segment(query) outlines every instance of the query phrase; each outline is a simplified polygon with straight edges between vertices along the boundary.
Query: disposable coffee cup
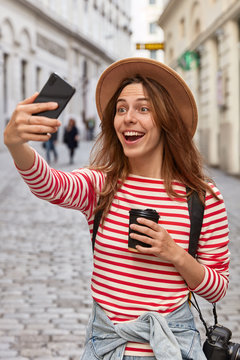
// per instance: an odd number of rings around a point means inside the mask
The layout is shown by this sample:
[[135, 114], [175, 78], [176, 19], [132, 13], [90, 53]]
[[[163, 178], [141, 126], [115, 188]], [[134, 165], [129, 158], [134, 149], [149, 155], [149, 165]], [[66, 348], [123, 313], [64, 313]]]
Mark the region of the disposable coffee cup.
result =
[[128, 246], [129, 250], [133, 251], [137, 251], [136, 249], [136, 245], [140, 245], [144, 247], [151, 247], [151, 245], [145, 243], [135, 239], [131, 238], [129, 234], [134, 233], [142, 235], [147, 236], [147, 235], [141, 233], [133, 230], [130, 227], [131, 224], [136, 224], [141, 225], [137, 222], [137, 218], [142, 217], [140, 218], [145, 218], [153, 221], [157, 224], [160, 217], [157, 211], [153, 209], [131, 209], [129, 212], [129, 229]]

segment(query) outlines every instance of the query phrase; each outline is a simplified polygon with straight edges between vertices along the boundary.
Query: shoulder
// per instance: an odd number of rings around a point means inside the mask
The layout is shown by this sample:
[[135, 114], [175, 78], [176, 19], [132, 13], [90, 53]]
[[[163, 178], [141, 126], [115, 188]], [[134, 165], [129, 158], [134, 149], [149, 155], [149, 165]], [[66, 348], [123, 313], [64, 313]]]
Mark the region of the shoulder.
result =
[[[212, 183], [209, 183], [209, 186], [212, 188], [213, 192], [212, 194], [209, 190], [206, 192], [205, 201], [205, 208], [206, 212], [210, 212], [212, 213], [220, 211], [221, 212], [226, 210], [225, 208], [224, 199], [222, 194], [218, 187]], [[217, 198], [213, 195], [215, 194], [217, 197]]]
[[[210, 182], [210, 183], [207, 184], [211, 187], [211, 190], [212, 188], [214, 194], [219, 198], [219, 201], [223, 201], [223, 196], [219, 188], [214, 184]], [[218, 201], [214, 196], [208, 189], [206, 192], [206, 199], [216, 199], [214, 200]]]

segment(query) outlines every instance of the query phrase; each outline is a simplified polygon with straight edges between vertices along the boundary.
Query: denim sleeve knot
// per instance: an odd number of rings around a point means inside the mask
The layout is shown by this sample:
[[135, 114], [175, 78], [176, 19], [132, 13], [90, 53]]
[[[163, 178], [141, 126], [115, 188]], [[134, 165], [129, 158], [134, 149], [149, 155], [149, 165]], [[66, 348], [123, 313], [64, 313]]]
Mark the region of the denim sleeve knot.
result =
[[130, 341], [144, 343], [149, 343], [154, 353], [156, 359], [163, 360], [182, 360], [181, 352], [179, 345], [166, 320], [163, 316], [158, 313], [154, 312], [147, 312], [139, 317], [138, 319], [132, 322], [122, 323], [115, 325], [115, 331], [119, 336], [127, 341]]
[[92, 323], [92, 337], [91, 339], [96, 357], [105, 360], [121, 360], [123, 357], [126, 345], [128, 341], [143, 343], [149, 343], [157, 360], [182, 360], [181, 351], [179, 345], [166, 320], [163, 316], [155, 312], [146, 312], [137, 319], [130, 322], [119, 323], [114, 325], [101, 308], [97, 304], [95, 315], [98, 319], [98, 321]]

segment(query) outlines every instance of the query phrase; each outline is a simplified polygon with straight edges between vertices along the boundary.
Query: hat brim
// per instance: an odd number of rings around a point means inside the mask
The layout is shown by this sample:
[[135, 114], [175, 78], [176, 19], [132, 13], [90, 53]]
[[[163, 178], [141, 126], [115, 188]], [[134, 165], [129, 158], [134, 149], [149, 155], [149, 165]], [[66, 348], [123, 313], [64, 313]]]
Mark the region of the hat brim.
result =
[[104, 111], [108, 103], [124, 79], [137, 75], [141, 75], [153, 79], [163, 86], [169, 93], [182, 118], [190, 132], [191, 136], [193, 136], [196, 130], [198, 117], [196, 103], [192, 93], [187, 84], [177, 72], [163, 63], [151, 59], [138, 57], [136, 58], [129, 58], [123, 59], [112, 64], [102, 73], [97, 84], [96, 91], [96, 106], [100, 119], [102, 120]]

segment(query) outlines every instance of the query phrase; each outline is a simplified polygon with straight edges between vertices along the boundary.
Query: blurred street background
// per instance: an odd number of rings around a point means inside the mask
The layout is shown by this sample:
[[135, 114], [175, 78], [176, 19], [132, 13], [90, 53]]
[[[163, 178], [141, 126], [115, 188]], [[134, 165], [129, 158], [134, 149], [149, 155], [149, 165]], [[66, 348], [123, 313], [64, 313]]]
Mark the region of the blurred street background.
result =
[[[2, 134], [17, 103], [35, 92], [40, 90], [51, 72], [56, 72], [76, 87], [76, 93], [60, 117], [62, 124], [56, 144], [58, 155], [57, 163], [51, 157], [51, 166], [67, 171], [86, 165], [95, 138], [99, 131], [99, 122], [94, 100], [96, 83], [101, 73], [109, 64], [124, 57], [141, 56], [159, 60], [174, 68], [187, 82], [194, 94], [198, 106], [199, 118], [198, 128], [194, 139], [203, 156], [210, 174], [223, 194], [229, 217], [232, 260], [229, 290], [225, 298], [218, 303], [219, 322], [233, 331], [232, 341], [240, 344], [240, 269], [239, 265], [240, 249], [238, 242], [240, 238], [240, 117], [239, 100], [240, 96], [240, 2], [235, 0], [39, 0], [0, 0], [0, 133]], [[82, 353], [86, 326], [91, 309], [90, 282], [92, 266], [92, 253], [87, 225], [84, 216], [77, 212], [59, 208], [39, 200], [32, 196], [18, 174], [0, 136], [0, 360], [79, 360]], [[70, 118], [75, 119], [80, 135], [80, 139], [73, 165], [69, 165], [68, 151], [63, 141], [63, 132]], [[210, 304], [198, 298], [204, 317], [209, 325], [214, 324]], [[193, 310], [203, 340], [206, 335], [197, 313]], [[32, 144], [42, 155], [47, 157], [42, 144]]]

